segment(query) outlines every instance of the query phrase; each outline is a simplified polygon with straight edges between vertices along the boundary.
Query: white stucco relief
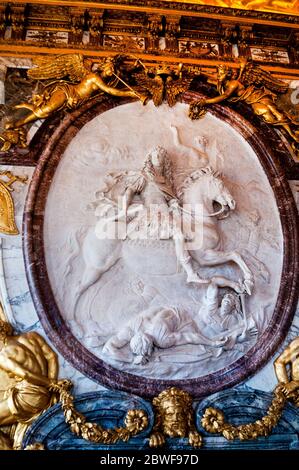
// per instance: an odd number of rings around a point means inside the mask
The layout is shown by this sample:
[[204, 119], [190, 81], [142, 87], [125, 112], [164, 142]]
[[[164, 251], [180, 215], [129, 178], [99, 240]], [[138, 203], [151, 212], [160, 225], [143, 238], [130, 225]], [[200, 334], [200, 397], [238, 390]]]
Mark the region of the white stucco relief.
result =
[[[166, 105], [156, 108], [150, 104], [145, 107], [135, 103], [115, 108], [94, 119], [81, 130], [69, 145], [57, 170], [49, 193], [45, 214], [45, 242], [46, 260], [51, 284], [61, 313], [78, 339], [97, 356], [119, 368], [145, 377], [174, 379], [196, 377], [214, 372], [238, 359], [253, 346], [271, 318], [276, 301], [282, 266], [282, 237], [279, 217], [271, 187], [254, 152], [238, 133], [226, 124], [209, 114], [202, 121], [192, 122], [187, 118], [187, 105], [179, 104], [170, 110]], [[150, 194], [159, 207], [160, 216], [169, 216], [173, 228], [176, 215], [180, 214], [183, 203], [194, 204], [201, 203], [204, 217], [202, 245], [194, 248], [184, 230], [179, 234], [180, 244], [173, 234], [149, 240], [140, 236], [141, 224], [147, 214]], [[132, 231], [121, 240], [104, 240], [101, 235], [103, 224], [111, 215], [108, 201], [126, 192], [119, 182], [128, 181], [134, 188], [127, 203], [127, 213], [122, 215], [122, 221], [139, 222]], [[172, 170], [173, 180], [171, 190], [166, 176], [155, 166], [160, 184], [151, 181], [151, 192], [148, 176], [136, 190], [136, 178], [144, 177], [144, 164], [157, 146], [164, 150]]]

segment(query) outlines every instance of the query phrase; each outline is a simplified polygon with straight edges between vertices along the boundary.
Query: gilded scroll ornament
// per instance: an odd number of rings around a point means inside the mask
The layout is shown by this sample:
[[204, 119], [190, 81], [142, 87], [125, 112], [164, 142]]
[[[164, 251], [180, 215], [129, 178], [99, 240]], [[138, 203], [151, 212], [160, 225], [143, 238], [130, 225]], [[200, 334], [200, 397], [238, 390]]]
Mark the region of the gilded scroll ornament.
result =
[[[299, 336], [292, 341], [278, 358], [274, 361], [275, 372], [279, 382], [274, 391], [274, 397], [270, 406], [265, 416], [255, 422], [241, 425], [235, 426], [226, 422], [224, 413], [220, 410], [211, 407], [206, 409], [201, 422], [204, 429], [211, 433], [221, 433], [226, 439], [231, 440], [237, 439], [244, 440], [255, 439], [262, 436], [266, 436], [270, 435], [273, 429], [277, 424], [283, 412], [285, 405], [288, 400], [292, 401], [297, 406], [299, 406]], [[290, 365], [290, 372], [287, 370]]]
[[51, 385], [57, 383], [58, 367], [57, 355], [39, 334], [32, 332], [15, 335], [9, 323], [0, 319], [0, 380], [1, 384], [0, 401], [0, 449], [7, 450], [20, 449], [24, 434], [31, 422], [42, 412], [57, 402], [57, 394], [51, 390]]
[[[19, 232], [15, 222], [14, 207], [13, 200], [11, 194], [12, 190], [13, 192], [12, 184], [18, 181], [24, 183], [27, 181], [27, 177], [22, 177], [15, 175], [9, 171], [0, 172], [0, 233], [8, 235], [17, 235]], [[5, 181], [2, 177], [7, 178]]]
[[250, 106], [255, 114], [263, 119], [268, 124], [283, 128], [291, 140], [295, 149], [299, 141], [299, 122], [288, 113], [279, 109], [276, 103], [278, 94], [286, 93], [289, 85], [275, 78], [269, 73], [260, 67], [250, 62], [244, 60], [241, 61], [239, 71], [222, 65], [218, 67], [217, 77], [209, 75], [203, 74], [207, 76], [209, 82], [217, 86], [218, 96], [191, 103], [189, 115], [192, 119], [197, 119], [202, 117], [206, 113], [208, 105], [220, 103], [227, 101], [232, 102], [244, 102]]
[[17, 129], [35, 121], [39, 119], [44, 119], [63, 109], [74, 109], [78, 107], [94, 95], [105, 93], [118, 97], [126, 97], [139, 98], [143, 103], [148, 99], [147, 95], [137, 92], [131, 87], [121, 78], [119, 68], [124, 59], [123, 56], [110, 57], [103, 60], [96, 71], [92, 71], [92, 61], [84, 59], [81, 54], [58, 55], [53, 58], [43, 58], [36, 59], [36, 67], [28, 71], [28, 76], [33, 79], [38, 80], [54, 80], [46, 85], [42, 93], [34, 95], [30, 103], [20, 103], [15, 109], [26, 109], [30, 111], [25, 117], [6, 124], [6, 129]]
[[152, 400], [155, 411], [155, 424], [149, 442], [150, 447], [157, 447], [165, 444], [165, 438], [169, 437], [173, 438], [177, 437], [181, 438], [188, 437], [189, 445], [199, 448], [202, 444], [202, 438], [195, 428], [192, 404], [192, 397], [185, 391], [173, 387], [162, 392]]
[[52, 391], [59, 394], [59, 397], [64, 414], [66, 423], [69, 425], [71, 431], [79, 437], [95, 443], [110, 444], [114, 444], [120, 441], [127, 442], [130, 438], [143, 431], [148, 426], [148, 419], [144, 410], [129, 410], [126, 415], [124, 427], [112, 429], [104, 429], [99, 424], [88, 422], [85, 416], [77, 411], [74, 406], [74, 397], [70, 394], [71, 382], [66, 380], [51, 386]]

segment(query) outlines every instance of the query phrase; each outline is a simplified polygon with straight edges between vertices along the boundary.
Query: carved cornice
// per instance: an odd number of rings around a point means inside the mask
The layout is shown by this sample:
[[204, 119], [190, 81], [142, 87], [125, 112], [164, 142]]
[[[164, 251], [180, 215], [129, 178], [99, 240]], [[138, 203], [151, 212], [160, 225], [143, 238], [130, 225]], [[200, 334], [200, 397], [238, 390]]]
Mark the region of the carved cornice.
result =
[[[299, 25], [299, 11], [297, 6], [289, 12], [286, 8], [283, 13], [278, 13], [271, 11], [263, 11], [257, 7], [253, 10], [249, 9], [231, 8], [221, 6], [201, 5], [194, 3], [190, 3], [175, 1], [151, 0], [107, 0], [100, 2], [92, 0], [31, 0], [30, 5], [45, 5], [46, 7], [55, 6], [59, 7], [64, 6], [83, 8], [115, 9], [113, 10], [148, 12], [159, 14], [175, 13], [190, 16], [202, 16], [214, 18], [226, 17], [234, 20], [238, 17], [238, 21], [245, 22], [253, 20], [260, 23], [276, 24], [290, 24]], [[10, 4], [29, 4], [24, 0], [19, 0], [16, 2], [11, 0]]]
[[[211, 67], [223, 62], [233, 63], [235, 55], [234, 47], [238, 49], [239, 56], [252, 58], [281, 77], [292, 79], [298, 77], [299, 59], [297, 51], [299, 17], [249, 11], [237, 10], [186, 3], [154, 1], [146, 2], [142, 0], [97, 3], [93, 2], [49, 1], [46, 6], [44, 0], [28, 3], [22, 2], [0, 3], [0, 55], [5, 56], [21, 56], [25, 57], [43, 54], [63, 54], [71, 52], [80, 52], [87, 56], [99, 57], [124, 52], [136, 55], [146, 61], [154, 61], [181, 62]], [[233, 10], [233, 17], [227, 14]]]

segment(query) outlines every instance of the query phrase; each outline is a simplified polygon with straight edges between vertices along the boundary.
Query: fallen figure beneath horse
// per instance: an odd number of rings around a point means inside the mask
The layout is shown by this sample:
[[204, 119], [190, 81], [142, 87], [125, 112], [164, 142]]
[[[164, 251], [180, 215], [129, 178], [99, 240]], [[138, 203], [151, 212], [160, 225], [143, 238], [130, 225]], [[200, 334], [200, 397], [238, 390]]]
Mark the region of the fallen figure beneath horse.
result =
[[[141, 313], [132, 319], [104, 344], [103, 353], [111, 359], [123, 362], [131, 362], [142, 365], [149, 361], [155, 348], [167, 349], [172, 347], [193, 344], [201, 345], [204, 351], [208, 349], [212, 356], [218, 356], [225, 350], [232, 349], [238, 343], [246, 341], [257, 335], [258, 332], [252, 317], [247, 317], [240, 307], [240, 303], [235, 293], [226, 293], [219, 304], [219, 288], [227, 284], [228, 280], [220, 276], [211, 278], [205, 297], [196, 317], [192, 317], [189, 313], [176, 307], [152, 307]], [[172, 362], [176, 362], [176, 357], [174, 353]], [[202, 329], [206, 330], [204, 335]], [[243, 290], [240, 285], [240, 292]]]

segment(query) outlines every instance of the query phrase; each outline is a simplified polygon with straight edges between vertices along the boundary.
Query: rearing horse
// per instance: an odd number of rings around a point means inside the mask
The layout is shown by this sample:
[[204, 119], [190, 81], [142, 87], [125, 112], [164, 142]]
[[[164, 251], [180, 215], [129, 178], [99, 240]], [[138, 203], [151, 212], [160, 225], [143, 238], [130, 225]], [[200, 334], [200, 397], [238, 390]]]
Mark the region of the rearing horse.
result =
[[[178, 193], [181, 202], [183, 219], [192, 217], [190, 212], [184, 210], [184, 204], [190, 207], [200, 204], [202, 208], [202, 217], [200, 221], [193, 220], [193, 232], [194, 236], [192, 242], [195, 249], [190, 248], [189, 252], [193, 260], [203, 267], [212, 266], [233, 262], [240, 268], [244, 276], [243, 285], [224, 278], [224, 284], [231, 287], [239, 292], [246, 292], [250, 294], [253, 287], [253, 275], [240, 254], [236, 251], [221, 251], [221, 236], [218, 225], [218, 217], [228, 217], [229, 211], [235, 209], [236, 203], [217, 172], [213, 171], [210, 167], [205, 167], [191, 173], [184, 181]], [[156, 275], [169, 275], [177, 273], [177, 266], [175, 253], [169, 254], [169, 249], [173, 243], [174, 233], [169, 238], [157, 241], [153, 244], [150, 240], [140, 241], [134, 232], [129, 230], [126, 240], [116, 239], [100, 239], [96, 236], [95, 229], [91, 227], [86, 234], [81, 246], [85, 268], [75, 298], [74, 312], [83, 293], [99, 280], [102, 275], [121, 259], [134, 272]], [[220, 204], [221, 209], [215, 212], [214, 203]], [[143, 212], [136, 217], [143, 217]], [[148, 256], [143, 256], [146, 250]], [[149, 208], [144, 208], [144, 212]]]

